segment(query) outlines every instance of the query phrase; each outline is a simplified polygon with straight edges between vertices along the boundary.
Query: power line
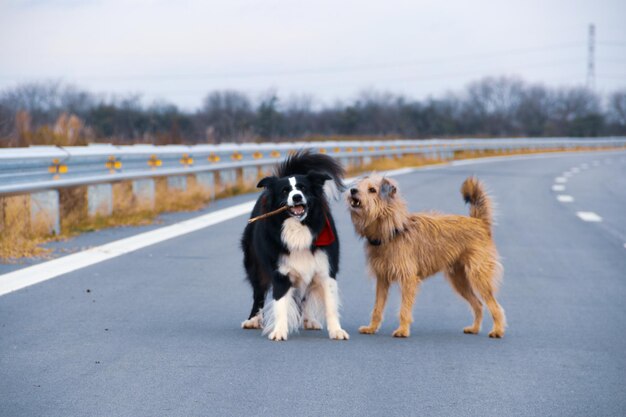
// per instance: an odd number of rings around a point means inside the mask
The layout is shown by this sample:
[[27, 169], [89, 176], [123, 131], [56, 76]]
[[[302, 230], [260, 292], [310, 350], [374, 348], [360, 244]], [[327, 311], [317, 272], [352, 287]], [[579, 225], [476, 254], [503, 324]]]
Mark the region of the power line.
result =
[[[111, 75], [77, 76], [72, 78], [87, 80], [131, 80], [138, 79], [142, 80], [153, 79], [209, 79], [232, 78], [256, 78], [274, 76], [297, 75], [316, 75], [358, 71], [364, 71], [426, 65], [437, 63], [451, 63], [494, 58], [510, 55], [519, 55], [537, 52], [546, 52], [560, 49], [577, 48], [584, 46], [584, 42], [571, 42], [537, 47], [511, 49], [494, 52], [475, 54], [463, 54], [424, 60], [420, 60], [378, 63], [363, 65], [298, 69], [281, 71], [241, 72], [193, 74], [174, 74], [150, 75], [144, 74], [138, 75]], [[17, 78], [9, 76], [0, 76], [0, 79]]]
[[613, 46], [626, 47], [626, 41], [598, 41], [597, 44], [600, 45], [609, 46]]

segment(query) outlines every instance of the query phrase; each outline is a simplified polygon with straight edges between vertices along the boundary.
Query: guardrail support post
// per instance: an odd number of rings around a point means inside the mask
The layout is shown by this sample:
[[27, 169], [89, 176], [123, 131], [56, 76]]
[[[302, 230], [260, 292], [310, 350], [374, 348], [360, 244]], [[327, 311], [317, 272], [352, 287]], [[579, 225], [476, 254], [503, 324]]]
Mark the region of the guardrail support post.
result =
[[90, 216], [101, 215], [108, 216], [112, 214], [113, 204], [112, 184], [96, 184], [88, 186], [87, 194], [88, 206], [88, 215]]
[[30, 194], [30, 201], [31, 221], [34, 223], [44, 221], [46, 222], [50, 232], [56, 235], [60, 235], [60, 221], [59, 198], [59, 194], [57, 190], [50, 190], [47, 191]]
[[244, 167], [243, 170], [243, 183], [247, 185], [250, 184], [254, 183], [255, 186], [258, 179], [259, 171], [260, 170], [256, 167], [252, 166], [253, 167]]
[[167, 182], [168, 188], [177, 190], [184, 191], [187, 189], [187, 179], [185, 175], [176, 175], [178, 176], [173, 176], [167, 177]]
[[215, 192], [216, 188], [215, 181], [215, 176], [213, 172], [201, 172], [196, 174], [195, 175], [196, 183], [205, 189], [210, 190], [210, 197], [213, 201], [215, 198]]
[[219, 175], [219, 192], [221, 192], [236, 185], [238, 179], [237, 170], [233, 169], [227, 169], [225, 170], [218, 171]]
[[155, 198], [155, 184], [154, 180], [150, 179], [141, 179], [139, 180], [134, 180], [132, 183], [132, 191], [139, 204], [143, 205], [144, 204], [150, 208], [154, 208]]
[[244, 170], [244, 168], [239, 168], [237, 169], [236, 170], [236, 184], [243, 184], [245, 179]]

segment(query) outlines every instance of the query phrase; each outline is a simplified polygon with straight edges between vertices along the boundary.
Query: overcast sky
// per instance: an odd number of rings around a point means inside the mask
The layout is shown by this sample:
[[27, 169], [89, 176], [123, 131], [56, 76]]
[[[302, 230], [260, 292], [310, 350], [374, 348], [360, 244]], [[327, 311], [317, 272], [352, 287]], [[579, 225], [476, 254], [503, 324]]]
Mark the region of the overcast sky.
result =
[[58, 79], [98, 93], [141, 93], [147, 103], [157, 100], [170, 101], [185, 109], [197, 108], [208, 91], [219, 89], [237, 89], [256, 97], [273, 88], [284, 99], [297, 94], [313, 94], [317, 106], [354, 98], [364, 88], [388, 91], [419, 99], [458, 90], [470, 81], [488, 75], [514, 75], [552, 85], [585, 84], [588, 23], [596, 24], [596, 88], [603, 93], [626, 87], [626, 1], [527, 0], [523, 1], [445, 0], [430, 1], [248, 0], [211, 1], [189, 0], [0, 0], [0, 90], [25, 81]]

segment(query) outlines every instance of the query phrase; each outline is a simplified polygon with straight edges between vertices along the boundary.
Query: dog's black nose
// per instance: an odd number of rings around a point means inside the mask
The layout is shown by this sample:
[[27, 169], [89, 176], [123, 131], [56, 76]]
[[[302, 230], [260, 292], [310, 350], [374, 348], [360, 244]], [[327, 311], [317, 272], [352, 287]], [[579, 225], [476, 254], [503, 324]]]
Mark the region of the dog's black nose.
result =
[[358, 190], [359, 189], [353, 188], [351, 189], [350, 190], [351, 195], [353, 195], [357, 194]]
[[302, 195], [298, 194], [294, 194], [292, 198], [294, 202], [301, 202], [302, 200]]

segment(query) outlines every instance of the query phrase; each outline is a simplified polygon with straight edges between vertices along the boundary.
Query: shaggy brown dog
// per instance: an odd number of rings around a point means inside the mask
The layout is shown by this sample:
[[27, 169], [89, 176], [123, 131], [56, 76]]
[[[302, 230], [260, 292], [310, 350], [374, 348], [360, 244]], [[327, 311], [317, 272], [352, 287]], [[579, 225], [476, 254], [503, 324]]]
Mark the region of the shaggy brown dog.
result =
[[442, 270], [453, 287], [471, 306], [474, 316], [474, 323], [464, 329], [465, 333], [477, 334], [480, 330], [483, 306], [481, 300], [485, 302], [493, 318], [493, 327], [488, 337], [500, 338], [504, 336], [506, 324], [505, 314], [495, 297], [502, 270], [497, 251], [491, 234], [492, 214], [492, 204], [481, 183], [474, 177], [467, 178], [460, 189], [466, 201], [470, 204], [470, 217], [429, 213], [411, 214], [399, 194], [397, 185], [393, 180], [375, 175], [361, 179], [348, 193], [347, 200], [356, 232], [367, 240], [366, 250], [370, 271], [376, 278], [376, 298], [370, 325], [358, 328], [361, 333], [374, 334], [380, 326], [390, 284], [396, 281], [401, 289], [400, 325], [393, 333], [393, 337], [409, 337], [412, 320], [412, 309], [420, 281]]

